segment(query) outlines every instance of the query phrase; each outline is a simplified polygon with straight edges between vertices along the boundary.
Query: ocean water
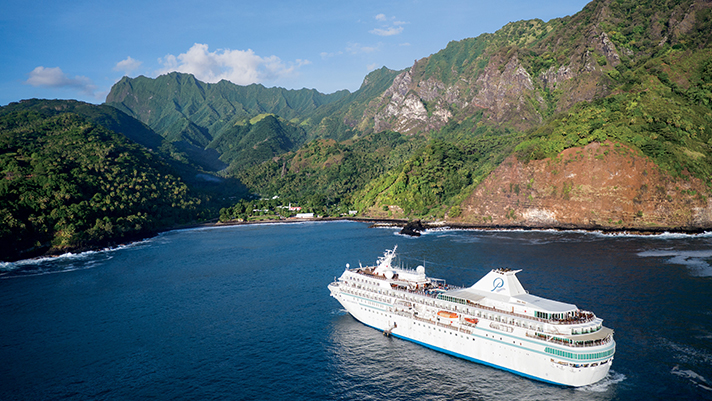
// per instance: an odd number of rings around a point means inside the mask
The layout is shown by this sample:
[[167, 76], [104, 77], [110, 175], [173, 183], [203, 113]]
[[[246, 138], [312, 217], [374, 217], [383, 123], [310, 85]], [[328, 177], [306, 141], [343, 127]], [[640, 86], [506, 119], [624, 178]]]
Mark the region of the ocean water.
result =
[[[580, 232], [532, 231], [432, 231], [417, 239], [398, 235], [395, 229], [370, 228], [364, 223], [334, 222], [243, 226], [172, 231], [149, 240], [116, 249], [21, 262], [0, 264], [0, 400], [108, 399], [331, 400], [513, 400], [712, 399], [712, 235], [614, 236]], [[397, 243], [402, 263], [412, 268], [423, 263], [428, 274], [456, 285], [471, 285], [494, 267], [524, 269], [517, 276], [530, 293], [566, 302], [594, 312], [616, 331], [617, 351], [609, 376], [597, 384], [577, 389], [553, 386], [449, 356], [400, 339], [388, 338], [352, 319], [330, 295], [326, 286], [349, 265], [370, 264]]]

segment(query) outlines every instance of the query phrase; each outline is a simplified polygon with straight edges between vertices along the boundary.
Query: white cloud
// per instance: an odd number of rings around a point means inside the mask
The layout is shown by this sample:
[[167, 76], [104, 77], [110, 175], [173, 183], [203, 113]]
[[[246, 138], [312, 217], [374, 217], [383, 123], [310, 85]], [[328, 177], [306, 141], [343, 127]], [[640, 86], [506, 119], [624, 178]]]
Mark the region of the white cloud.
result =
[[137, 69], [142, 65], [141, 61], [136, 60], [129, 56], [126, 59], [119, 62], [116, 65], [113, 69], [115, 71], [120, 71], [124, 73], [124, 75], [128, 75]]
[[381, 36], [390, 36], [399, 34], [403, 31], [403, 27], [401, 26], [397, 26], [399, 27], [388, 27], [384, 29], [380, 28], [376, 28], [368, 32], [374, 34]]
[[158, 61], [165, 67], [157, 71], [159, 75], [174, 71], [193, 74], [199, 80], [212, 83], [225, 79], [239, 85], [245, 85], [276, 79], [294, 74], [297, 68], [312, 63], [307, 60], [297, 59], [295, 63], [286, 64], [277, 56], [262, 57], [257, 55], [250, 49], [244, 51], [240, 50], [220, 49], [210, 53], [207, 44], [196, 43], [188, 51], [177, 56], [169, 54]]
[[403, 32], [403, 25], [407, 22], [399, 21], [395, 20], [395, 17], [388, 17], [384, 14], [376, 14], [375, 19], [382, 23], [380, 28], [374, 28], [368, 32], [380, 36], [390, 36], [397, 35]]
[[379, 66], [378, 63], [367, 64], [367, 69], [369, 72], [376, 69]]
[[79, 90], [83, 94], [95, 97], [95, 93], [97, 88], [90, 79], [84, 76], [76, 76], [73, 78], [68, 77], [59, 67], [47, 68], [39, 66], [29, 73], [29, 77], [25, 83], [36, 87], [65, 88], [71, 88]]

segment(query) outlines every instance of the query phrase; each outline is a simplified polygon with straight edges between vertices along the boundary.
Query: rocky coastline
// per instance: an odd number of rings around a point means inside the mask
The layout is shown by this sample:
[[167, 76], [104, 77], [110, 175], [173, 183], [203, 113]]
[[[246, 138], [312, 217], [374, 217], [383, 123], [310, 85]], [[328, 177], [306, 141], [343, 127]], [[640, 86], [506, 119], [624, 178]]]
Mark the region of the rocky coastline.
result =
[[712, 232], [711, 228], [677, 226], [679, 227], [664, 227], [644, 228], [628, 227], [612, 228], [607, 226], [591, 225], [575, 225], [571, 224], [542, 226], [531, 226], [515, 224], [502, 224], [486, 225], [446, 221], [440, 220], [435, 221], [387, 218], [351, 217], [317, 217], [310, 218], [252, 221], [234, 221], [224, 222], [214, 221], [176, 226], [162, 231], [124, 239], [120, 241], [110, 241], [100, 244], [95, 244], [72, 248], [66, 248], [24, 253], [20, 257], [2, 261], [6, 263], [43, 257], [55, 257], [69, 253], [73, 254], [111, 249], [150, 239], [164, 232], [176, 230], [230, 226], [268, 224], [289, 224], [309, 222], [324, 222], [347, 221], [370, 223], [370, 228], [379, 228], [386, 227], [401, 228], [400, 234], [416, 237], [429, 230], [468, 230], [491, 231], [573, 231], [594, 232], [609, 235], [639, 235], [643, 236], [669, 234], [697, 235]]

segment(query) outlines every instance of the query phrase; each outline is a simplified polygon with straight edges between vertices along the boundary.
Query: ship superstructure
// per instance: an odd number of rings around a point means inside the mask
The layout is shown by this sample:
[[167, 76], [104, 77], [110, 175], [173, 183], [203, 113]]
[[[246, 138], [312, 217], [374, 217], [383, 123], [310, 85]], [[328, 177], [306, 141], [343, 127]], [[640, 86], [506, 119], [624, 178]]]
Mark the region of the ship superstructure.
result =
[[574, 305], [547, 299], [529, 294], [515, 276], [520, 271], [503, 268], [492, 270], [471, 287], [464, 288], [447, 285], [444, 280], [427, 277], [423, 265], [413, 270], [393, 266], [397, 248], [387, 250], [374, 266], [347, 268], [339, 278], [329, 285], [330, 292], [355, 319], [388, 335], [407, 340], [465, 359], [510, 371], [517, 374], [550, 383], [568, 386], [584, 386], [601, 380], [609, 371], [615, 351], [612, 329], [602, 326], [602, 320], [590, 312], [580, 310]]

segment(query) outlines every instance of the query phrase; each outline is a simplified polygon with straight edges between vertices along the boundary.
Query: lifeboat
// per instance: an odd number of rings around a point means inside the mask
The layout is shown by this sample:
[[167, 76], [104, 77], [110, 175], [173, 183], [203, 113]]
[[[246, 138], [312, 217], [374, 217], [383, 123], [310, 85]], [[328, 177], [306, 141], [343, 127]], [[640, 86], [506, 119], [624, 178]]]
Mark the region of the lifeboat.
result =
[[476, 325], [478, 323], [478, 319], [474, 318], [464, 318], [465, 321], [471, 324]]
[[457, 313], [445, 311], [440, 311], [436, 314], [438, 314], [438, 316], [447, 318], [452, 319], [454, 319], [458, 317]]

